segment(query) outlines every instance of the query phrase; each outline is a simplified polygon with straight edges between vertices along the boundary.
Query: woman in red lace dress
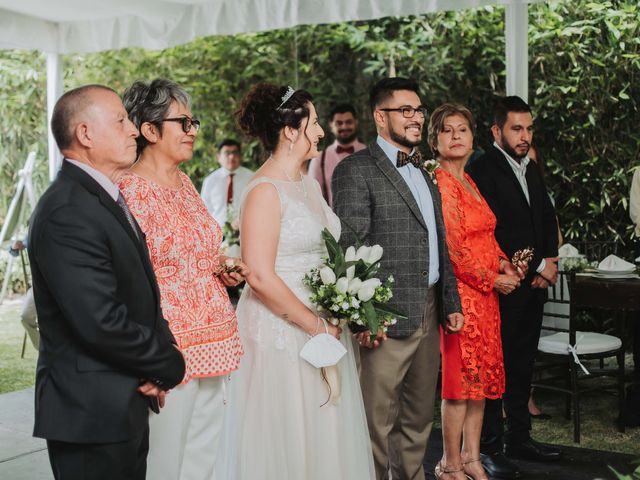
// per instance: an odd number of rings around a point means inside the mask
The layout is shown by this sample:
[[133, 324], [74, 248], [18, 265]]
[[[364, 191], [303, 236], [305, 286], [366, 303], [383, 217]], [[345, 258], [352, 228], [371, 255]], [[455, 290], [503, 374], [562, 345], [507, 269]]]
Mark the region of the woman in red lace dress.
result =
[[507, 259], [495, 240], [494, 231], [496, 220], [490, 208], [469, 176], [465, 174], [464, 168], [472, 152], [475, 123], [469, 110], [459, 105], [445, 104], [433, 111], [429, 126], [429, 143], [439, 163], [435, 173], [441, 195], [447, 241], [465, 318], [463, 330], [455, 335], [441, 330], [442, 378], [442, 422], [444, 454], [436, 469], [436, 478], [466, 480], [467, 475], [475, 480], [488, 479], [480, 461], [480, 439], [485, 398], [498, 399], [504, 391], [505, 381], [502, 349], [501, 344], [498, 293], [508, 294], [519, 285], [520, 278], [516, 269]]

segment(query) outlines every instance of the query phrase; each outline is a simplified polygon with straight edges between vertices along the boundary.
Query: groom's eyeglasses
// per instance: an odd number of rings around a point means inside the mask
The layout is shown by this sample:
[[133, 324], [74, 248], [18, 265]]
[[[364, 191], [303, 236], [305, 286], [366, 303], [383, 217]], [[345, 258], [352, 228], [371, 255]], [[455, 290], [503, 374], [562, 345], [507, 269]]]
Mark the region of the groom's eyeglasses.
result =
[[400, 112], [404, 118], [413, 118], [417, 112], [425, 118], [427, 113], [427, 108], [423, 106], [420, 106], [416, 108], [409, 106], [404, 106], [396, 108], [379, 108], [378, 110], [389, 112]]
[[200, 128], [200, 121], [197, 119], [188, 117], [184, 117], [170, 118], [166, 118], [162, 120], [163, 122], [168, 121], [181, 123], [182, 130], [186, 133], [189, 133], [192, 127], [198, 132]]

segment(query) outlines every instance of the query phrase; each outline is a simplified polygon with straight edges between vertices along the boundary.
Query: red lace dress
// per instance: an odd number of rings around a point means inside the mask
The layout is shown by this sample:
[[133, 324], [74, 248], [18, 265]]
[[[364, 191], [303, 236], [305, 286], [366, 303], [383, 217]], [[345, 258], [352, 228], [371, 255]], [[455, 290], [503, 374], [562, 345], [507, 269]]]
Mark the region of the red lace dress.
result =
[[203, 378], [225, 375], [237, 369], [243, 352], [238, 331], [235, 313], [223, 284], [213, 273], [222, 237], [221, 229], [207, 211], [201, 198], [186, 174], [179, 172], [183, 186], [178, 189], [164, 187], [133, 173], [128, 173], [119, 179], [118, 185], [132, 213], [145, 234], [151, 260], [160, 290], [162, 311], [186, 361], [185, 383], [191, 378]]
[[442, 398], [481, 400], [485, 398], [495, 399], [501, 397], [505, 387], [504, 363], [501, 342], [498, 295], [493, 286], [499, 271], [499, 257], [507, 258], [497, 244], [494, 234], [496, 222], [495, 216], [470, 177], [465, 175], [480, 199], [475, 198], [455, 177], [440, 167], [436, 172], [437, 184], [441, 194], [448, 249], [456, 278], [464, 316], [464, 328], [457, 334], [445, 334], [441, 329], [442, 377]]

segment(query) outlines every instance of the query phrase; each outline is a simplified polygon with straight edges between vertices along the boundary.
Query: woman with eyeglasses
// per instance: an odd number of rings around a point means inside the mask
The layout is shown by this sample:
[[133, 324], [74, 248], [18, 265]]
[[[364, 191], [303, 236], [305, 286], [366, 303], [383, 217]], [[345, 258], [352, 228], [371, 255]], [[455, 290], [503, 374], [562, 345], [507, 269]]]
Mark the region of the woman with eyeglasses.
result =
[[180, 165], [192, 158], [194, 143], [201, 123], [192, 116], [189, 95], [175, 83], [164, 79], [157, 79], [149, 84], [137, 81], [124, 93], [123, 102], [131, 120], [140, 132], [137, 142], [137, 161], [118, 183], [121, 193], [143, 232], [159, 287], [162, 311], [186, 361], [186, 372], [182, 383], [160, 402], [163, 408], [160, 414], [151, 414], [147, 478], [155, 480], [197, 479], [208, 480], [213, 476], [224, 409], [224, 378], [237, 369], [243, 352], [238, 332], [235, 313], [224, 288], [241, 282], [248, 271], [242, 262], [220, 254], [221, 228], [210, 215], [188, 176], [179, 169]]

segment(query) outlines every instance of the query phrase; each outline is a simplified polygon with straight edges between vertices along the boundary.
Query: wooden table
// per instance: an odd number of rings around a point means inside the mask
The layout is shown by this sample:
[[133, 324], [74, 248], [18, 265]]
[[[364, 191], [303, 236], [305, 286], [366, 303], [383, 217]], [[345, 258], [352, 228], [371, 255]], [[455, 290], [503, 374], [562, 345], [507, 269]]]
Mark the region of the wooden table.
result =
[[[580, 308], [595, 308], [625, 312], [640, 312], [640, 278], [622, 279], [614, 279], [598, 277], [582, 274], [576, 274], [570, 290], [571, 294], [571, 305]], [[631, 315], [624, 315], [632, 318], [637, 316]]]

